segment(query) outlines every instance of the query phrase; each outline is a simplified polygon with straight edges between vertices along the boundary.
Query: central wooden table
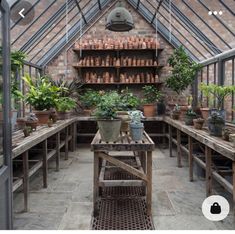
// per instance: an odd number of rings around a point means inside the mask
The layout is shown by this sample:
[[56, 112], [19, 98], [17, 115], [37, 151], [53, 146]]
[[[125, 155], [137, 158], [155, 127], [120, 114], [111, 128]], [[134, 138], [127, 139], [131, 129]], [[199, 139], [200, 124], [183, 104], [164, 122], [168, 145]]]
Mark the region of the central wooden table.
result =
[[[95, 136], [91, 144], [91, 149], [94, 153], [94, 169], [93, 190], [93, 194], [94, 216], [98, 215], [98, 202], [100, 198], [100, 188], [103, 187], [128, 186], [144, 186], [146, 191], [146, 196], [147, 214], [151, 216], [152, 190], [152, 152], [155, 147], [154, 143], [145, 131], [144, 133], [143, 140], [138, 142], [132, 141], [129, 135], [122, 132], [117, 142], [103, 142], [101, 139], [99, 131], [98, 131]], [[106, 164], [107, 162], [113, 166], [121, 169], [134, 176], [138, 178], [137, 180], [105, 180], [105, 176], [104, 176]], [[133, 157], [136, 161], [136, 165], [131, 165], [122, 160], [122, 157], [125, 156], [125, 152], [130, 154], [131, 150]], [[122, 152], [122, 153], [117, 155], [115, 151]]]

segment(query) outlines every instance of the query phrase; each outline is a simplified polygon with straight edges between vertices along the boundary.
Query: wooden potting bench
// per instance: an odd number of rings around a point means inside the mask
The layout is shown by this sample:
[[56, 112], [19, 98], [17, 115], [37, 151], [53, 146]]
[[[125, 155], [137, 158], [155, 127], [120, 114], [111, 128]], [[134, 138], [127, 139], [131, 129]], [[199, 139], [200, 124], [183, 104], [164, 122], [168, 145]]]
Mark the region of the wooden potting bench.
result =
[[[106, 142], [102, 141], [98, 130], [91, 144], [91, 149], [94, 153], [94, 168], [93, 191], [94, 216], [98, 215], [98, 201], [101, 197], [100, 196], [100, 188], [104, 187], [127, 186], [144, 186], [146, 190], [146, 201], [147, 211], [148, 215], [151, 215], [152, 191], [152, 152], [155, 147], [154, 143], [145, 131], [142, 139], [144, 140], [138, 142], [132, 141], [129, 135], [125, 133], [121, 133], [118, 141], [114, 142]], [[105, 179], [105, 173], [106, 169], [111, 166], [122, 170], [135, 177], [137, 179], [131, 180], [133, 179], [117, 179]], [[131, 155], [135, 160], [135, 165], [125, 162], [122, 158], [126, 157]], [[123, 153], [116, 153], [121, 152]]]

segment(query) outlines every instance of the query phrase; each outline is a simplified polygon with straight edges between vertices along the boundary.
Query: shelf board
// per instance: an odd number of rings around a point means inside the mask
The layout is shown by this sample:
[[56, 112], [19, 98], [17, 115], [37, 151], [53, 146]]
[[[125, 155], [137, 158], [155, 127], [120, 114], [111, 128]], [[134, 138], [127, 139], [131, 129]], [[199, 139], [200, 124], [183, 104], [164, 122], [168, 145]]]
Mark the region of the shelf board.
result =
[[[82, 52], [83, 51], [91, 51], [106, 52], [116, 52], [131, 51], [156, 51], [156, 49], [148, 48], [144, 49], [138, 48], [134, 48], [136, 49], [82, 49]], [[81, 51], [81, 49], [77, 48], [74, 48], [73, 51], [75, 52], [79, 52]], [[165, 48], [157, 48], [158, 51], [161, 51]]]
[[164, 65], [160, 65], [156, 66], [154, 65], [148, 66], [144, 65], [146, 66], [85, 66], [73, 65], [74, 68], [82, 69], [83, 68], [87, 68], [85, 69], [90, 68], [114, 68], [118, 69], [127, 68], [133, 68], [131, 69], [136, 68], [154, 68], [159, 69], [164, 67]]
[[84, 85], [142, 85], [140, 84], [144, 85], [149, 84], [153, 84], [160, 85], [164, 83], [165, 82], [152, 82], [154, 83], [150, 82], [146, 83], [147, 82], [141, 83], [127, 83], [116, 82], [112, 83], [84, 83]]

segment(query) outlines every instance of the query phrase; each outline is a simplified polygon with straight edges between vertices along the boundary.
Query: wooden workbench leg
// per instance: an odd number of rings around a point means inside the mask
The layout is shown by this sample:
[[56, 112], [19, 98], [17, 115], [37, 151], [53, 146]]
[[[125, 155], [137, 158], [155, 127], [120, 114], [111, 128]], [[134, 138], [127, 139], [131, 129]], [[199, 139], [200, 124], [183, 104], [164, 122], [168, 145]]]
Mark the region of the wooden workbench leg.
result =
[[60, 167], [60, 132], [56, 133], [56, 171], [59, 171]]
[[163, 136], [164, 134], [163, 139], [163, 148], [166, 148], [166, 123], [162, 122], [163, 126]]
[[47, 139], [42, 143], [43, 145], [43, 187], [46, 188], [47, 188], [47, 180], [48, 170], [48, 166], [47, 151]]
[[234, 220], [235, 218], [235, 161], [232, 162], [233, 177], [233, 208]]
[[95, 218], [98, 214], [98, 201], [99, 187], [99, 183], [98, 185], [99, 179], [99, 154], [98, 152], [94, 152], [94, 157], [93, 174], [93, 214]]
[[142, 152], [138, 152], [140, 156], [141, 165], [143, 169], [143, 170], [146, 174], [146, 152], [144, 151], [140, 151]]
[[73, 142], [72, 146], [74, 152], [75, 151], [77, 147], [77, 122], [73, 123], [73, 134], [72, 139], [73, 137], [72, 144]]
[[181, 132], [178, 128], [177, 130], [177, 163], [179, 168], [183, 167], [182, 166], [181, 155]]
[[205, 150], [206, 164], [206, 195], [209, 196], [211, 195], [212, 191], [212, 174], [211, 170], [213, 169], [211, 169], [212, 163], [212, 152], [211, 148], [210, 148], [207, 146], [205, 146]]
[[172, 126], [170, 125], [168, 125], [169, 139], [169, 156], [172, 157]]
[[192, 137], [188, 136], [188, 147], [189, 153], [188, 153], [189, 169], [189, 180], [192, 181], [193, 181], [193, 141]]
[[68, 142], [69, 144], [68, 137], [68, 127], [66, 127], [65, 130], [65, 160], [68, 160]]
[[149, 151], [147, 153], [147, 192], [146, 196], [147, 206], [147, 214], [150, 215], [151, 215], [152, 211], [151, 212], [152, 200], [152, 153], [153, 152]]
[[29, 168], [28, 155], [28, 151], [27, 151], [23, 153], [23, 185], [24, 201], [24, 211], [27, 212], [28, 210], [28, 204], [29, 188]]

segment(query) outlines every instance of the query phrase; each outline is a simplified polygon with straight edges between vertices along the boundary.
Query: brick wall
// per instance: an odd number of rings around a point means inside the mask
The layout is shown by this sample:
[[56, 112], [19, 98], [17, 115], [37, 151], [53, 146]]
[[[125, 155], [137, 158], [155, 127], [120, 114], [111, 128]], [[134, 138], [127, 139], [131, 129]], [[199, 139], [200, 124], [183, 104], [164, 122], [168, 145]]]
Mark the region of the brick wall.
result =
[[[100, 19], [96, 22], [82, 38], [82, 40], [93, 39], [91, 38], [101, 39], [105, 37], [109, 37], [114, 38], [126, 36], [127, 37], [134, 35], [145, 36], [150, 36], [155, 37], [155, 29], [136, 11], [128, 4], [126, 2], [126, 8], [131, 12], [135, 24], [135, 28], [129, 32], [121, 33], [112, 32], [105, 29], [106, 18], [110, 10]], [[74, 44], [73, 47], [67, 51], [66, 49], [58, 56], [49, 63], [46, 70], [52, 77], [53, 79], [57, 79], [61, 77], [66, 77], [64, 78], [70, 80], [77, 77], [77, 70], [72, 67], [72, 64], [77, 60], [77, 56], [73, 50]], [[158, 35], [158, 39], [161, 47], [164, 47], [164, 49], [161, 53], [159, 59], [160, 63], [167, 64], [161, 71], [160, 75], [160, 79], [164, 81], [169, 75], [170, 69], [168, 66], [167, 61], [169, 57], [173, 52], [173, 47], [160, 35]], [[175, 101], [178, 97], [172, 92], [163, 85], [162, 91], [165, 93], [168, 100], [173, 100]], [[183, 103], [186, 99], [182, 96], [179, 100]]]

